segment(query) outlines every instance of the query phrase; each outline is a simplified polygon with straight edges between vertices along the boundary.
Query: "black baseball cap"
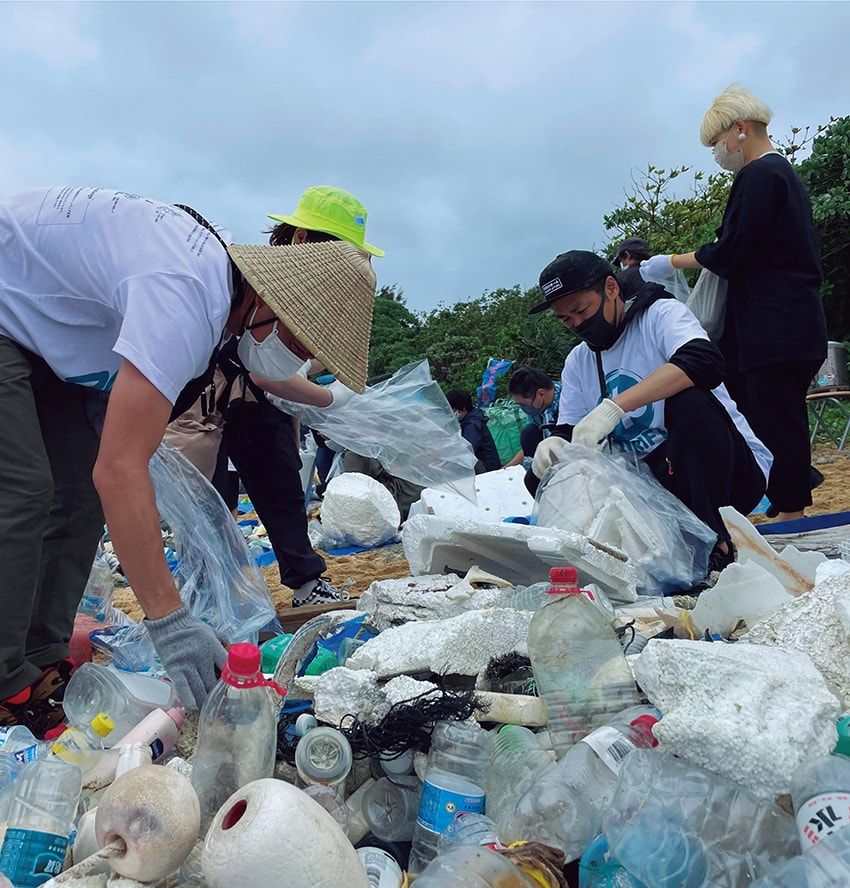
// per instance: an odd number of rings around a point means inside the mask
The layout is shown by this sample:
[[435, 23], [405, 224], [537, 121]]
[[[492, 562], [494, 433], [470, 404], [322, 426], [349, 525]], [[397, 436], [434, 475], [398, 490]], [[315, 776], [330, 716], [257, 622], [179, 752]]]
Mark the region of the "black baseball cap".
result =
[[611, 262], [618, 262], [624, 252], [628, 252], [635, 255], [647, 258], [651, 256], [648, 241], [638, 238], [631, 238], [623, 241], [618, 248], [616, 253]]
[[588, 251], [574, 250], [559, 255], [556, 259], [549, 263], [541, 273], [539, 279], [539, 285], [546, 299], [532, 308], [528, 314], [538, 313], [550, 307], [552, 303], [572, 293], [588, 289], [598, 281], [614, 273], [610, 263], [596, 254]]

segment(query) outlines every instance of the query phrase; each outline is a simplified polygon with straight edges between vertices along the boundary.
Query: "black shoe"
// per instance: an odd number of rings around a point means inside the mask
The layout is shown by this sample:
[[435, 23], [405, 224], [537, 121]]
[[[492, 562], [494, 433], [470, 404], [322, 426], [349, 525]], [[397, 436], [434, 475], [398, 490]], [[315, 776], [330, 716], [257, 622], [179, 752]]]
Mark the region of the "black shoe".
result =
[[312, 606], [342, 602], [350, 600], [350, 596], [345, 592], [340, 591], [334, 586], [324, 577], [320, 577], [316, 581], [314, 586], [307, 596], [300, 600], [293, 599], [292, 606], [294, 608], [305, 606]]
[[720, 543], [716, 543], [709, 556], [708, 563], [708, 576], [715, 572], [719, 573], [731, 564], [735, 562], [737, 553], [733, 544], [729, 541], [727, 544], [728, 551], [724, 552], [720, 547]]

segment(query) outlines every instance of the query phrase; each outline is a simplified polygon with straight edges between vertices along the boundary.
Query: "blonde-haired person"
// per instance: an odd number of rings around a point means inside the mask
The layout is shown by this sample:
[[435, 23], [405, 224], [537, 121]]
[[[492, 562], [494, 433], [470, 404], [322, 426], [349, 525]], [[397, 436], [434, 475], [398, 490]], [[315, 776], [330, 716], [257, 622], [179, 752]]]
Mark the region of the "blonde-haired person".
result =
[[728, 282], [725, 327], [719, 344], [726, 362], [725, 385], [757, 436], [773, 452], [774, 460], [767, 491], [774, 515], [783, 520], [801, 517], [811, 502], [811, 455], [805, 397], [810, 382], [826, 355], [826, 323], [819, 291], [821, 276], [816, 236], [807, 191], [789, 162], [774, 148], [766, 129], [773, 115], [768, 107], [744, 87], [730, 87], [718, 96], [704, 116], [700, 130], [701, 143], [712, 148], [717, 164], [736, 175], [716, 240], [690, 253], [654, 256], [644, 264], [652, 274], [663, 274], [671, 268], [707, 268]]

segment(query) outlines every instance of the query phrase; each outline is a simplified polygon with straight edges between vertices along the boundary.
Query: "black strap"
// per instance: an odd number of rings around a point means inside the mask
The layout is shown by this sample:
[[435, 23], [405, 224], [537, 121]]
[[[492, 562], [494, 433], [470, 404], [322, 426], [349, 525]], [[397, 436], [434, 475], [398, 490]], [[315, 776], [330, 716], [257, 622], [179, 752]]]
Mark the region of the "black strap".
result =
[[602, 362], [601, 352], [597, 350], [594, 350], [598, 380], [600, 388], [600, 395], [603, 400], [608, 397], [607, 386], [606, 384], [604, 370]]
[[196, 222], [212, 234], [218, 241], [224, 249], [230, 264], [232, 284], [233, 284], [233, 301], [240, 301], [244, 288], [244, 278], [240, 270], [234, 261], [230, 256], [228, 250], [228, 246], [211, 223], [195, 210], [187, 205], [175, 204], [174, 206], [190, 215]]

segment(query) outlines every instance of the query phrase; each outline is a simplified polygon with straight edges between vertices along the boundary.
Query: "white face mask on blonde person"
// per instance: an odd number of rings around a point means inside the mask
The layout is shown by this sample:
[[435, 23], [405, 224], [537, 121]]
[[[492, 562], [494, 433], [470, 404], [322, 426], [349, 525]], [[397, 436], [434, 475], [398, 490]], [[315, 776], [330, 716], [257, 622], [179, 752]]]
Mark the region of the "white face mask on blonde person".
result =
[[[277, 336], [278, 320], [274, 320], [271, 332], [261, 341], [256, 341], [250, 331], [257, 312], [256, 306], [238, 344], [238, 355], [241, 362], [249, 372], [257, 374], [270, 380], [281, 381], [295, 376], [304, 364], [304, 358], [294, 354]], [[256, 326], [263, 326], [262, 322]]]
[[720, 136], [715, 144], [713, 148], [715, 161], [721, 168], [733, 173], [737, 173], [744, 167], [743, 143], [746, 137], [744, 133], [740, 132], [737, 137], [738, 147], [735, 151], [728, 151], [727, 146], [727, 142], [732, 133], [730, 130]]

